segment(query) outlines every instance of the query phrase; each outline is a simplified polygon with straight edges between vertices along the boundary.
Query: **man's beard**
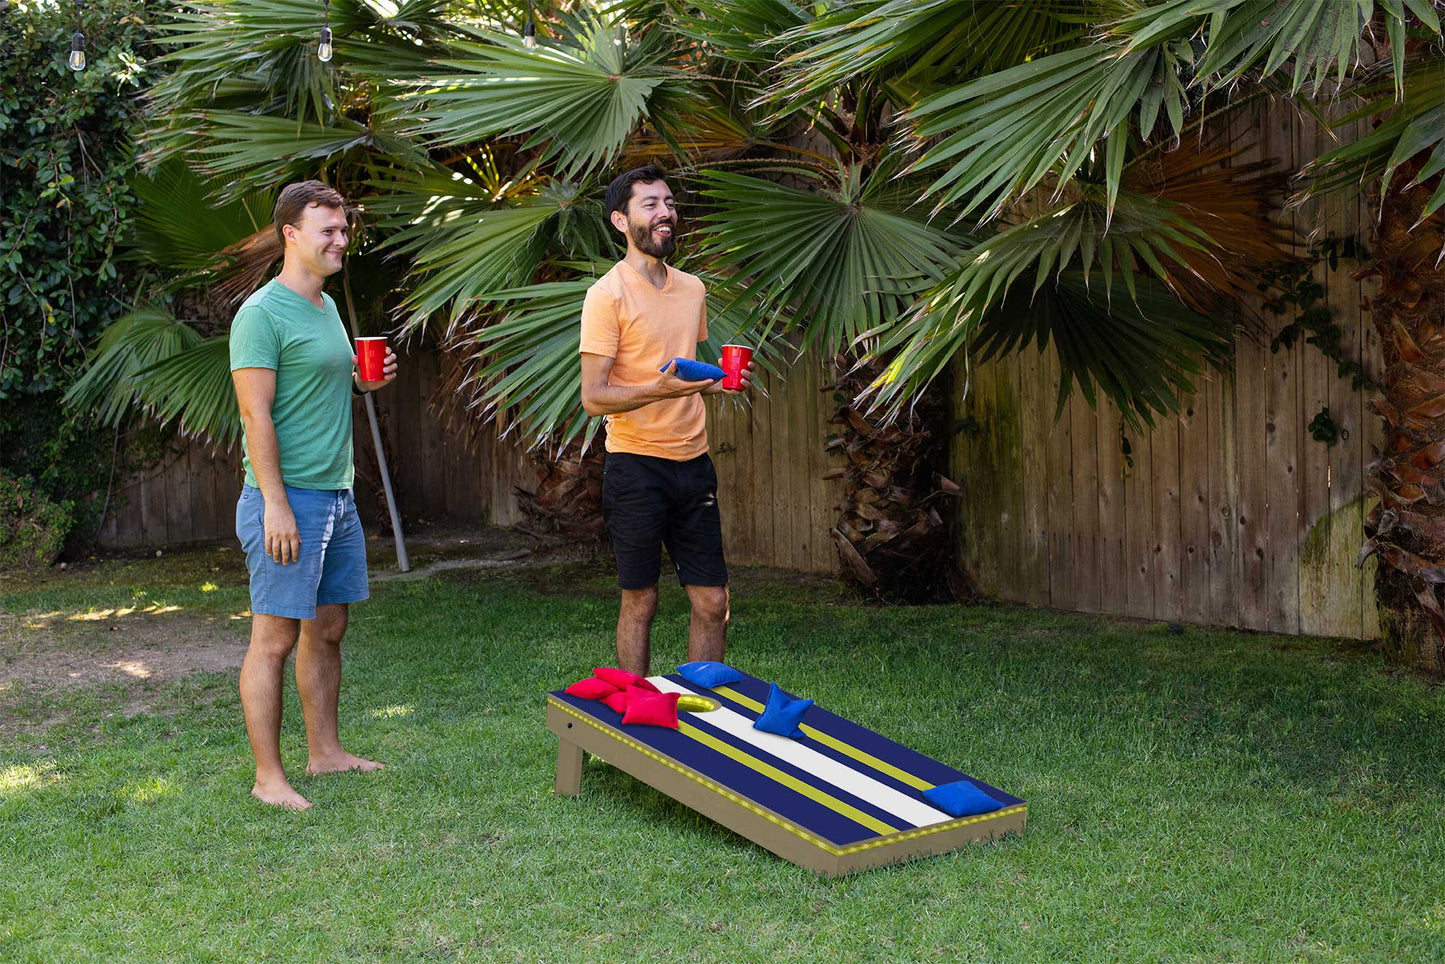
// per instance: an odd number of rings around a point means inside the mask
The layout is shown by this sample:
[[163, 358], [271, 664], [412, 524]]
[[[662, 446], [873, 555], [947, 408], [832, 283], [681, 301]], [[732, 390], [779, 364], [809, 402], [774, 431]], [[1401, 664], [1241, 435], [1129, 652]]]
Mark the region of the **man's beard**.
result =
[[673, 235], [659, 241], [654, 241], [652, 230], [657, 225], [647, 224], [630, 224], [630, 233], [634, 246], [643, 253], [655, 258], [664, 259], [670, 257], [676, 249], [676, 243], [675, 239], [677, 227], [675, 222], [659, 222], [669, 224], [673, 230]]

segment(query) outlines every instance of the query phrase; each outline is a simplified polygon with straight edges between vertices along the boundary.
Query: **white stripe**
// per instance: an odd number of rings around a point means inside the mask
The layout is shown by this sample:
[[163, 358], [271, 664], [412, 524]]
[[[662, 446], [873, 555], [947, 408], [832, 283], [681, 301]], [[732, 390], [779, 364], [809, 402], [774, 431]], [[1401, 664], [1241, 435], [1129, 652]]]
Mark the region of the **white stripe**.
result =
[[[751, 719], [725, 707], [696, 715], [697, 721], [704, 722], [853, 795], [918, 828], [954, 819], [949, 815], [790, 738], [756, 729]], [[660, 676], [648, 678], [660, 691], [691, 695], [695, 692]]]

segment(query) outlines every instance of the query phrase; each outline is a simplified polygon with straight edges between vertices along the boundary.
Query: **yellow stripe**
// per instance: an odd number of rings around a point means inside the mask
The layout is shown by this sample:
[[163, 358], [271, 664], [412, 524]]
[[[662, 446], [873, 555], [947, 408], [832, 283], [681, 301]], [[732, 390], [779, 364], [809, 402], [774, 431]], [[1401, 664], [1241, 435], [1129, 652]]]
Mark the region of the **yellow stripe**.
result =
[[840, 856], [902, 842], [967, 825], [984, 822], [1027, 811], [1027, 806], [1022, 804], [983, 815], [965, 818], [921, 828], [899, 835], [883, 837], [840, 848], [788, 822], [766, 809], [641, 744], [626, 737], [616, 730], [585, 714], [549, 696], [549, 704], [619, 742], [759, 816], [830, 854]]
[[[920, 790], [934, 789], [935, 785], [813, 727], [807, 724], [801, 724], [800, 729], [808, 736], [862, 763]], [[727, 697], [757, 712], [761, 712], [765, 709], [764, 705], [726, 686], [714, 687], [715, 692]]]
[[897, 833], [899, 829], [883, 822], [835, 797], [788, 774], [746, 752], [696, 728], [690, 724], [679, 721], [679, 731], [695, 740], [799, 793], [880, 834]]

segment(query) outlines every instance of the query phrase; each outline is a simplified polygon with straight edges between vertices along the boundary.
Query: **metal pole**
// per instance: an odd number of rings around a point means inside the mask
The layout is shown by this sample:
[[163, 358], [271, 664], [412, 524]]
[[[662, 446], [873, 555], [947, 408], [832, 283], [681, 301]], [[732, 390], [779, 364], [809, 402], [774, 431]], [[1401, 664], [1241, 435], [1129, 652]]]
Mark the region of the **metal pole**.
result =
[[396, 547], [400, 572], [405, 573], [411, 569], [402, 530], [400, 518], [394, 496], [377, 417], [372, 393], [368, 392], [364, 397], [373, 441], [377, 455], [385, 496], [390, 514]]
[[[368, 391], [364, 396], [368, 419], [392, 526], [397, 553], [399, 572], [406, 573], [411, 569], [403, 535], [401, 520], [394, 496], [372, 393]], [[356, 314], [349, 284], [349, 267], [343, 261], [343, 290], [347, 306], [353, 340], [357, 337]]]

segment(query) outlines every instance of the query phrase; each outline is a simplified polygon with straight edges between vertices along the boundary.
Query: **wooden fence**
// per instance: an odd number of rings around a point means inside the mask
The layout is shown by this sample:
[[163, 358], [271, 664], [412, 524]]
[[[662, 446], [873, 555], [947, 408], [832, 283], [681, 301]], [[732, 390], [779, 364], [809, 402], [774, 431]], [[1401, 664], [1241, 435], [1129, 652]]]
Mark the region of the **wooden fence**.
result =
[[[1058, 422], [1054, 420], [1057, 357], [1032, 350], [973, 370], [971, 392], [956, 408], [960, 419], [972, 418], [980, 431], [958, 436], [952, 454], [953, 473], [966, 488], [961, 510], [960, 551], [984, 592], [1030, 605], [1294, 633], [1373, 638], [1378, 632], [1373, 596], [1373, 559], [1363, 571], [1353, 566], [1364, 537], [1364, 468], [1382, 437], [1379, 421], [1319, 349], [1301, 343], [1273, 354], [1268, 344], [1240, 337], [1233, 376], [1202, 379], [1179, 413], [1143, 435], [1126, 429], [1113, 405], [1091, 409], [1076, 392]], [[1274, 156], [1293, 169], [1328, 140], [1313, 124], [1279, 110], [1254, 115], [1236, 134], [1259, 141], [1240, 161]], [[1360, 305], [1365, 294], [1346, 266], [1335, 272], [1316, 272], [1344, 335], [1345, 351], [1378, 377], [1382, 366], [1377, 338]], [[1313, 205], [1294, 213], [1297, 233], [1356, 235], [1368, 216], [1358, 202], [1334, 199], [1329, 206]], [[1324, 407], [1342, 432], [1333, 446], [1313, 439], [1307, 426]]]
[[[738, 564], [761, 564], [807, 571], [833, 571], [837, 560], [828, 534], [841, 484], [822, 477], [838, 460], [822, 450], [830, 404], [820, 389], [825, 377], [816, 355], [810, 354], [786, 370], [786, 379], [763, 374], [750, 405], [718, 396], [707, 399], [710, 442], [718, 473], [728, 559]], [[375, 396], [395, 489], [404, 517], [412, 522], [465, 521], [509, 525], [522, 520], [516, 487], [531, 488], [537, 480], [536, 468], [521, 446], [484, 431], [468, 442], [464, 432], [438, 418], [429, 404], [444, 381], [444, 359], [434, 350], [421, 350], [403, 357], [397, 383]], [[241, 482], [240, 458], [234, 453], [213, 453], [195, 444], [173, 448], [154, 466], [121, 484], [100, 536], [100, 545], [112, 548], [152, 548], [177, 543], [234, 538], [234, 508]], [[387, 529], [363, 404], [354, 408], [358, 504], [369, 529]]]
[[[1126, 429], [1112, 405], [1091, 409], [1076, 392], [1059, 421], [1053, 418], [1058, 359], [1032, 350], [968, 372], [971, 389], [954, 414], [979, 430], [953, 436], [951, 475], [965, 487], [958, 518], [959, 553], [982, 590], [1004, 599], [1057, 608], [1277, 631], [1371, 638], [1377, 634], [1372, 561], [1363, 572], [1352, 565], [1363, 539], [1364, 469], [1380, 439], [1380, 425], [1323, 353], [1302, 343], [1273, 354], [1266, 343], [1240, 338], [1232, 377], [1206, 376], [1178, 414], [1143, 435]], [[810, 354], [780, 378], [763, 376], [750, 406], [709, 398], [709, 428], [730, 560], [825, 572], [838, 567], [828, 533], [841, 491], [822, 477], [836, 462], [823, 448], [830, 405], [822, 362]], [[442, 360], [426, 350], [406, 357], [399, 383], [378, 397], [400, 503], [410, 520], [460, 519], [506, 525], [521, 519], [514, 489], [536, 481], [531, 461], [513, 444], [482, 437], [472, 446], [435, 418], [427, 404], [442, 383]], [[126, 508], [113, 514], [101, 538], [106, 546], [146, 546], [231, 537], [239, 465], [192, 448], [122, 487]], [[1241, 122], [1234, 141], [1256, 144], [1240, 161], [1272, 157], [1291, 170], [1329, 140], [1312, 124], [1278, 107]], [[1379, 345], [1359, 306], [1366, 293], [1346, 270], [1318, 275], [1345, 336], [1345, 351], [1379, 374]], [[1332, 207], [1306, 207], [1293, 214], [1297, 233], [1361, 234], [1369, 216], [1358, 203], [1335, 200]], [[1338, 444], [1312, 439], [1308, 423], [1325, 407], [1342, 432]], [[370, 445], [358, 405], [358, 470], [366, 479]]]

